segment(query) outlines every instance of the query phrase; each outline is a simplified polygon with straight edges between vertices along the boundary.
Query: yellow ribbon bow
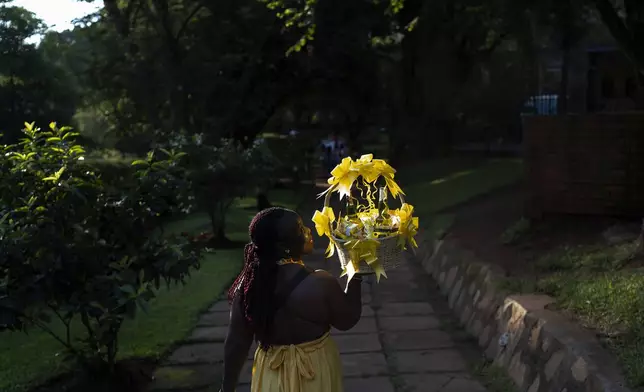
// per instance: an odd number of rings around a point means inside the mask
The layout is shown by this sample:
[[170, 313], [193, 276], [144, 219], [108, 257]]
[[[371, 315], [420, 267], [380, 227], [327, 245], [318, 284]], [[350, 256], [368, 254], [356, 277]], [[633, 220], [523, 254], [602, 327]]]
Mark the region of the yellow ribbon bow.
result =
[[350, 194], [351, 187], [360, 174], [353, 165], [354, 163], [350, 157], [345, 157], [331, 172], [331, 176], [327, 181], [330, 186], [326, 191], [321, 194], [322, 195], [334, 189], [338, 191], [341, 199], [346, 195]]
[[396, 170], [383, 160], [374, 160], [375, 168], [385, 180], [388, 188], [392, 195], [392, 197], [396, 197], [400, 194], [405, 194], [398, 184], [394, 180]]
[[413, 212], [414, 208], [411, 204], [404, 203], [399, 210], [394, 211], [394, 214], [398, 216], [400, 220], [398, 244], [401, 248], [405, 249], [407, 243], [417, 248], [418, 246], [414, 238], [417, 233], [419, 226], [419, 221], [418, 217], [413, 217]]
[[363, 178], [366, 182], [371, 183], [375, 182], [381, 174], [379, 169], [382, 169], [376, 165], [376, 161], [377, 162], [382, 160], [373, 160], [373, 154], [366, 154], [361, 156], [358, 160], [353, 163], [354, 170], [358, 172]]
[[329, 244], [327, 248], [325, 253], [327, 258], [332, 257], [335, 253], [335, 244], [333, 239], [331, 235], [331, 226], [334, 221], [335, 223], [335, 215], [332, 208], [328, 207], [324, 207], [322, 211], [315, 211], [312, 221], [315, 223], [315, 227], [317, 232], [319, 236], [327, 236], [329, 239]]
[[373, 270], [376, 276], [377, 282], [379, 282], [381, 276], [387, 277], [386, 273], [379, 261], [377, 255], [377, 251], [380, 244], [379, 242], [373, 239], [354, 239], [345, 243], [345, 246], [348, 250], [350, 261], [344, 268], [341, 277], [347, 275], [347, 284], [359, 270], [359, 263], [364, 260]]
[[355, 171], [357, 171], [367, 183], [373, 183], [380, 177], [384, 178], [387, 186], [393, 197], [397, 197], [399, 193], [404, 195], [404, 193], [398, 184], [394, 181], [396, 170], [385, 161], [381, 159], [373, 159], [373, 154], [364, 154], [354, 164]]
[[347, 157], [331, 171], [331, 176], [327, 181], [330, 187], [319, 195], [320, 196], [332, 191], [337, 191], [341, 199], [349, 195], [354, 182], [361, 176], [366, 183], [373, 183], [382, 176], [385, 180], [387, 186], [393, 197], [397, 196], [404, 193], [394, 179], [396, 171], [385, 161], [381, 159], [373, 159], [373, 154], [366, 154], [361, 156], [358, 160], [353, 161], [351, 157]]

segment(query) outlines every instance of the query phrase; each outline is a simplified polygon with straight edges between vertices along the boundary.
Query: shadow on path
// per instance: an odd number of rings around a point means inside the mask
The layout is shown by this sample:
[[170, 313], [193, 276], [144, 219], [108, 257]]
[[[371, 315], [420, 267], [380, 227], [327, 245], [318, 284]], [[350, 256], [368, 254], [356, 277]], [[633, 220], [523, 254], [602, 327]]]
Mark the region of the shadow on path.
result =
[[[378, 284], [370, 278], [363, 285], [363, 306], [362, 319], [351, 331], [342, 332], [333, 330], [332, 335], [339, 347], [344, 368], [345, 392], [435, 392], [486, 391], [468, 370], [482, 357], [475, 345], [457, 326], [458, 324], [449, 311], [445, 300], [439, 293], [432, 279], [422, 270], [410, 254], [399, 268], [388, 272], [389, 277]], [[224, 342], [228, 323], [228, 302], [220, 301], [213, 305], [198, 321], [195, 330], [165, 361], [156, 371], [156, 380], [149, 390], [157, 391], [217, 391], [220, 381]], [[339, 267], [336, 259], [325, 259], [323, 250], [318, 248], [306, 263], [314, 269], [328, 269], [338, 277]], [[241, 376], [238, 392], [250, 391], [253, 348]]]

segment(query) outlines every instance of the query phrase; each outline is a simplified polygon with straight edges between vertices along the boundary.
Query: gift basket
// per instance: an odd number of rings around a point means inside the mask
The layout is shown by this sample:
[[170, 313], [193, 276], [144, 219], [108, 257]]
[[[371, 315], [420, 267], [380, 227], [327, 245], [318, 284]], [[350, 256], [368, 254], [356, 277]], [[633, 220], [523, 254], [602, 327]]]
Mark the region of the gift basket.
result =
[[[341, 163], [334, 168], [328, 181], [329, 188], [319, 195], [324, 197], [323, 211], [316, 211], [313, 218], [318, 235], [329, 237], [329, 244], [326, 254], [328, 258], [337, 253], [343, 270], [342, 276], [347, 275], [349, 280], [358, 272], [374, 273], [378, 282], [381, 276], [387, 277], [386, 271], [393, 269], [399, 264], [408, 245], [418, 247], [414, 238], [418, 229], [418, 218], [413, 216], [413, 206], [405, 202], [403, 191], [394, 180], [396, 171], [384, 160], [374, 159], [372, 154], [367, 154], [354, 161], [351, 157], [343, 158]], [[344, 211], [335, 211], [331, 206], [331, 198], [336, 192], [345, 204]], [[388, 194], [399, 199], [401, 206], [397, 209], [390, 209], [388, 202]]]

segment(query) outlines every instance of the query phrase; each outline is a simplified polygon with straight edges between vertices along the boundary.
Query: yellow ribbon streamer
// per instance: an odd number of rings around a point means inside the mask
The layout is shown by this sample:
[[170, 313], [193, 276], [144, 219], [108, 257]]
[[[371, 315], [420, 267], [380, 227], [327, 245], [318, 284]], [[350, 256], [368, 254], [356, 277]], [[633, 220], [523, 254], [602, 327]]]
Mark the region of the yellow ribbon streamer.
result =
[[347, 275], [349, 282], [356, 273], [359, 272], [359, 263], [364, 260], [373, 270], [376, 276], [377, 282], [379, 282], [381, 276], [387, 277], [386, 273], [379, 261], [377, 255], [377, 251], [380, 244], [377, 240], [371, 239], [353, 239], [344, 244], [347, 249], [349, 254], [350, 262], [345, 267], [341, 276]]
[[332, 257], [335, 253], [335, 243], [331, 235], [331, 231], [332, 223], [335, 222], [335, 215], [332, 208], [328, 207], [324, 207], [322, 211], [315, 211], [312, 221], [315, 223], [315, 227], [317, 232], [319, 236], [327, 236], [329, 239], [329, 245], [328, 245], [325, 253], [327, 258]]

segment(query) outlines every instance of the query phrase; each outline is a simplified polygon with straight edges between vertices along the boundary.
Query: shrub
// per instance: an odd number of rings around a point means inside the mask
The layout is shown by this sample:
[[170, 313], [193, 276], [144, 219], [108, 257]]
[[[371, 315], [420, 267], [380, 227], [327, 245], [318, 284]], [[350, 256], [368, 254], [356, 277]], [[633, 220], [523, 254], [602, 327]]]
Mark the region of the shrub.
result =
[[179, 136], [174, 144], [189, 152], [189, 158], [186, 162], [186, 167], [190, 181], [192, 194], [195, 199], [196, 207], [209, 215], [211, 221], [213, 240], [217, 246], [228, 242], [225, 235], [226, 227], [226, 213], [237, 198], [245, 196], [256, 189], [265, 187], [272, 182], [275, 165], [275, 160], [271, 152], [262, 140], [258, 139], [245, 149], [238, 141], [230, 139], [221, 139], [215, 144], [204, 143], [200, 135], [195, 135], [190, 142], [186, 136]]
[[117, 150], [94, 150], [85, 155], [85, 160], [86, 164], [94, 168], [96, 172], [100, 173], [101, 180], [104, 184], [121, 188], [125, 186], [135, 186], [135, 182], [134, 173], [132, 169], [132, 163], [139, 158], [123, 154]]
[[[35, 327], [44, 330], [65, 347], [68, 354], [87, 370], [100, 377], [113, 374], [118, 350], [118, 337], [123, 321], [128, 317], [134, 317], [138, 309], [144, 309], [162, 283], [170, 284], [184, 282], [192, 268], [199, 268], [198, 251], [184, 239], [163, 237], [156, 228], [164, 215], [186, 207], [180, 190], [185, 188], [177, 163], [184, 154], [171, 152], [151, 153], [143, 160], [136, 161], [129, 167], [135, 180], [131, 185], [119, 189], [106, 186], [99, 170], [86, 162], [83, 147], [75, 143], [76, 134], [66, 127], [59, 128], [53, 123], [44, 131], [26, 123], [25, 137], [18, 145], [3, 145], [0, 160], [2, 178], [0, 188], [0, 330], [28, 330]], [[76, 341], [71, 332], [72, 323], [80, 323], [85, 331], [84, 337]], [[65, 327], [65, 332], [57, 335], [50, 325], [51, 318], [57, 318]]]
[[526, 217], [522, 217], [517, 221], [515, 222], [509, 227], [501, 234], [501, 240], [502, 244], [507, 245], [511, 245], [516, 243], [521, 240], [521, 238], [529, 232], [532, 226], [531, 221], [525, 218]]

